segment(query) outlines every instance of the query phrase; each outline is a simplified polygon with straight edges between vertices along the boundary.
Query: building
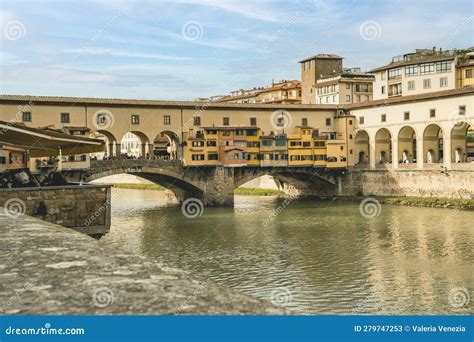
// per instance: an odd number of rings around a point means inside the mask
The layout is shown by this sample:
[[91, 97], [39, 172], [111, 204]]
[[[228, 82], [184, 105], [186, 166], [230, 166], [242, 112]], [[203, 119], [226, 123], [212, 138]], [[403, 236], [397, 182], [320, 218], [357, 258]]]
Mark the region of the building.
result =
[[255, 102], [258, 103], [286, 104], [300, 104], [301, 102], [302, 91], [301, 88], [301, 82], [297, 80], [287, 81], [289, 80], [283, 80], [276, 83], [272, 83], [271, 87], [264, 88], [260, 90], [256, 98]]
[[350, 69], [344, 69], [340, 74], [324, 77], [316, 81], [315, 89], [314, 93], [316, 97], [316, 104], [344, 104], [358, 103], [372, 100], [372, 87], [375, 76], [361, 72], [360, 68], [352, 68]]
[[236, 103], [256, 103], [256, 99], [259, 94], [260, 90], [264, 88], [254, 88], [247, 90], [241, 89], [233, 91], [230, 92], [230, 95], [226, 96], [223, 97], [217, 100], [215, 101], [217, 102]]
[[301, 88], [302, 92], [301, 101], [302, 104], [316, 104], [315, 87], [318, 80], [322, 78], [336, 75], [342, 73], [342, 57], [335, 54], [317, 54], [317, 55], [304, 59], [299, 62], [301, 65]]
[[393, 57], [390, 63], [381, 67], [371, 70], [375, 77], [373, 95], [373, 100], [387, 99], [396, 96], [407, 96], [461, 88], [467, 85], [471, 84], [472, 72], [468, 71], [472, 66], [471, 62], [473, 48], [458, 50], [449, 50], [445, 51], [433, 49], [418, 49], [413, 52], [407, 53], [403, 55]]

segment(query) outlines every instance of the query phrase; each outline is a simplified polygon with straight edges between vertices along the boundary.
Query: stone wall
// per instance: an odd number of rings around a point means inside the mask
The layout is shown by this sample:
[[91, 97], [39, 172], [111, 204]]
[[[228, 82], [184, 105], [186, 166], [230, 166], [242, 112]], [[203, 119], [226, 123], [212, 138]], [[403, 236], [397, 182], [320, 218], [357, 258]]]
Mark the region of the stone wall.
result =
[[474, 196], [474, 172], [470, 171], [454, 170], [443, 172], [439, 170], [399, 170], [395, 171], [379, 170], [369, 170], [357, 171], [347, 172], [341, 179], [340, 195], [345, 196], [350, 196], [361, 195], [368, 196], [372, 195], [377, 196], [404, 196], [427, 197], [462, 198], [469, 199]]
[[34, 188], [0, 189], [0, 206], [5, 207], [7, 215], [12, 219], [16, 219], [20, 214], [24, 214], [42, 219], [46, 221], [74, 229], [81, 232], [91, 235], [101, 235], [109, 232], [111, 219], [110, 204], [111, 193], [110, 186], [98, 185], [84, 185], [82, 186], [65, 186]]

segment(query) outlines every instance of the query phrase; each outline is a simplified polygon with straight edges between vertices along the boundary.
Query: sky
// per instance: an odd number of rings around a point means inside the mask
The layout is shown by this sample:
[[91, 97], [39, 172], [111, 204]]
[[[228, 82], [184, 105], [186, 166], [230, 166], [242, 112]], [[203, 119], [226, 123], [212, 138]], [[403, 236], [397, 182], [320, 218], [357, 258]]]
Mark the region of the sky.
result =
[[360, 67], [367, 70], [387, 64], [392, 57], [419, 48], [441, 47], [447, 49], [474, 46], [474, 18], [473, 1], [454, 0], [410, 1], [399, 0], [377, 1], [332, 1], [320, 0], [298, 1], [214, 1], [200, 0], [167, 1], [97, 0], [93, 1], [37, 0], [0, 0], [0, 94], [11, 94], [149, 99], [164, 100], [186, 100], [228, 93], [232, 90], [270, 85], [273, 80], [300, 79], [299, 60], [320, 53], [335, 53], [344, 57], [344, 67]]

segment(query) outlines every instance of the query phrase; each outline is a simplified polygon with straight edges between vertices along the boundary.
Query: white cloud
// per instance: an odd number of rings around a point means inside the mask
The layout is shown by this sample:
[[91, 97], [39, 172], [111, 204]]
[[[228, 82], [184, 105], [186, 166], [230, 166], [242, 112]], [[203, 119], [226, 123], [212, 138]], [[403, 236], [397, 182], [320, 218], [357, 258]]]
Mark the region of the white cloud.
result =
[[88, 54], [89, 55], [105, 55], [121, 57], [141, 58], [150, 59], [170, 60], [179, 61], [185, 61], [190, 60], [193, 58], [185, 57], [173, 56], [157, 54], [141, 53], [124, 50], [108, 48], [76, 48], [74, 49], [66, 49], [62, 51], [65, 53]]

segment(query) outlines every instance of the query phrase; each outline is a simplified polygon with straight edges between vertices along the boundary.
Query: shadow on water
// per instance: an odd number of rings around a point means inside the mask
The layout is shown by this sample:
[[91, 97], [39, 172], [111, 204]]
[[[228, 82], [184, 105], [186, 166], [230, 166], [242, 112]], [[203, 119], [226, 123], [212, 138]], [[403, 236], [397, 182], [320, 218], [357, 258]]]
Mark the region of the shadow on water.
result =
[[471, 292], [474, 284], [474, 276], [472, 271], [474, 234], [472, 227], [474, 212], [439, 209], [381, 205], [374, 218], [363, 217], [359, 210], [359, 203], [305, 200], [289, 201], [274, 197], [236, 196], [235, 208], [204, 208], [201, 216], [189, 219], [183, 215], [179, 206], [167, 206], [162, 192], [157, 191], [114, 189], [113, 214], [111, 232], [100, 241], [106, 245], [127, 250], [164, 263], [168, 266], [180, 268], [216, 282], [277, 303], [304, 314], [471, 314], [472, 302], [460, 308], [450, 304], [450, 291], [454, 288], [464, 288]]

